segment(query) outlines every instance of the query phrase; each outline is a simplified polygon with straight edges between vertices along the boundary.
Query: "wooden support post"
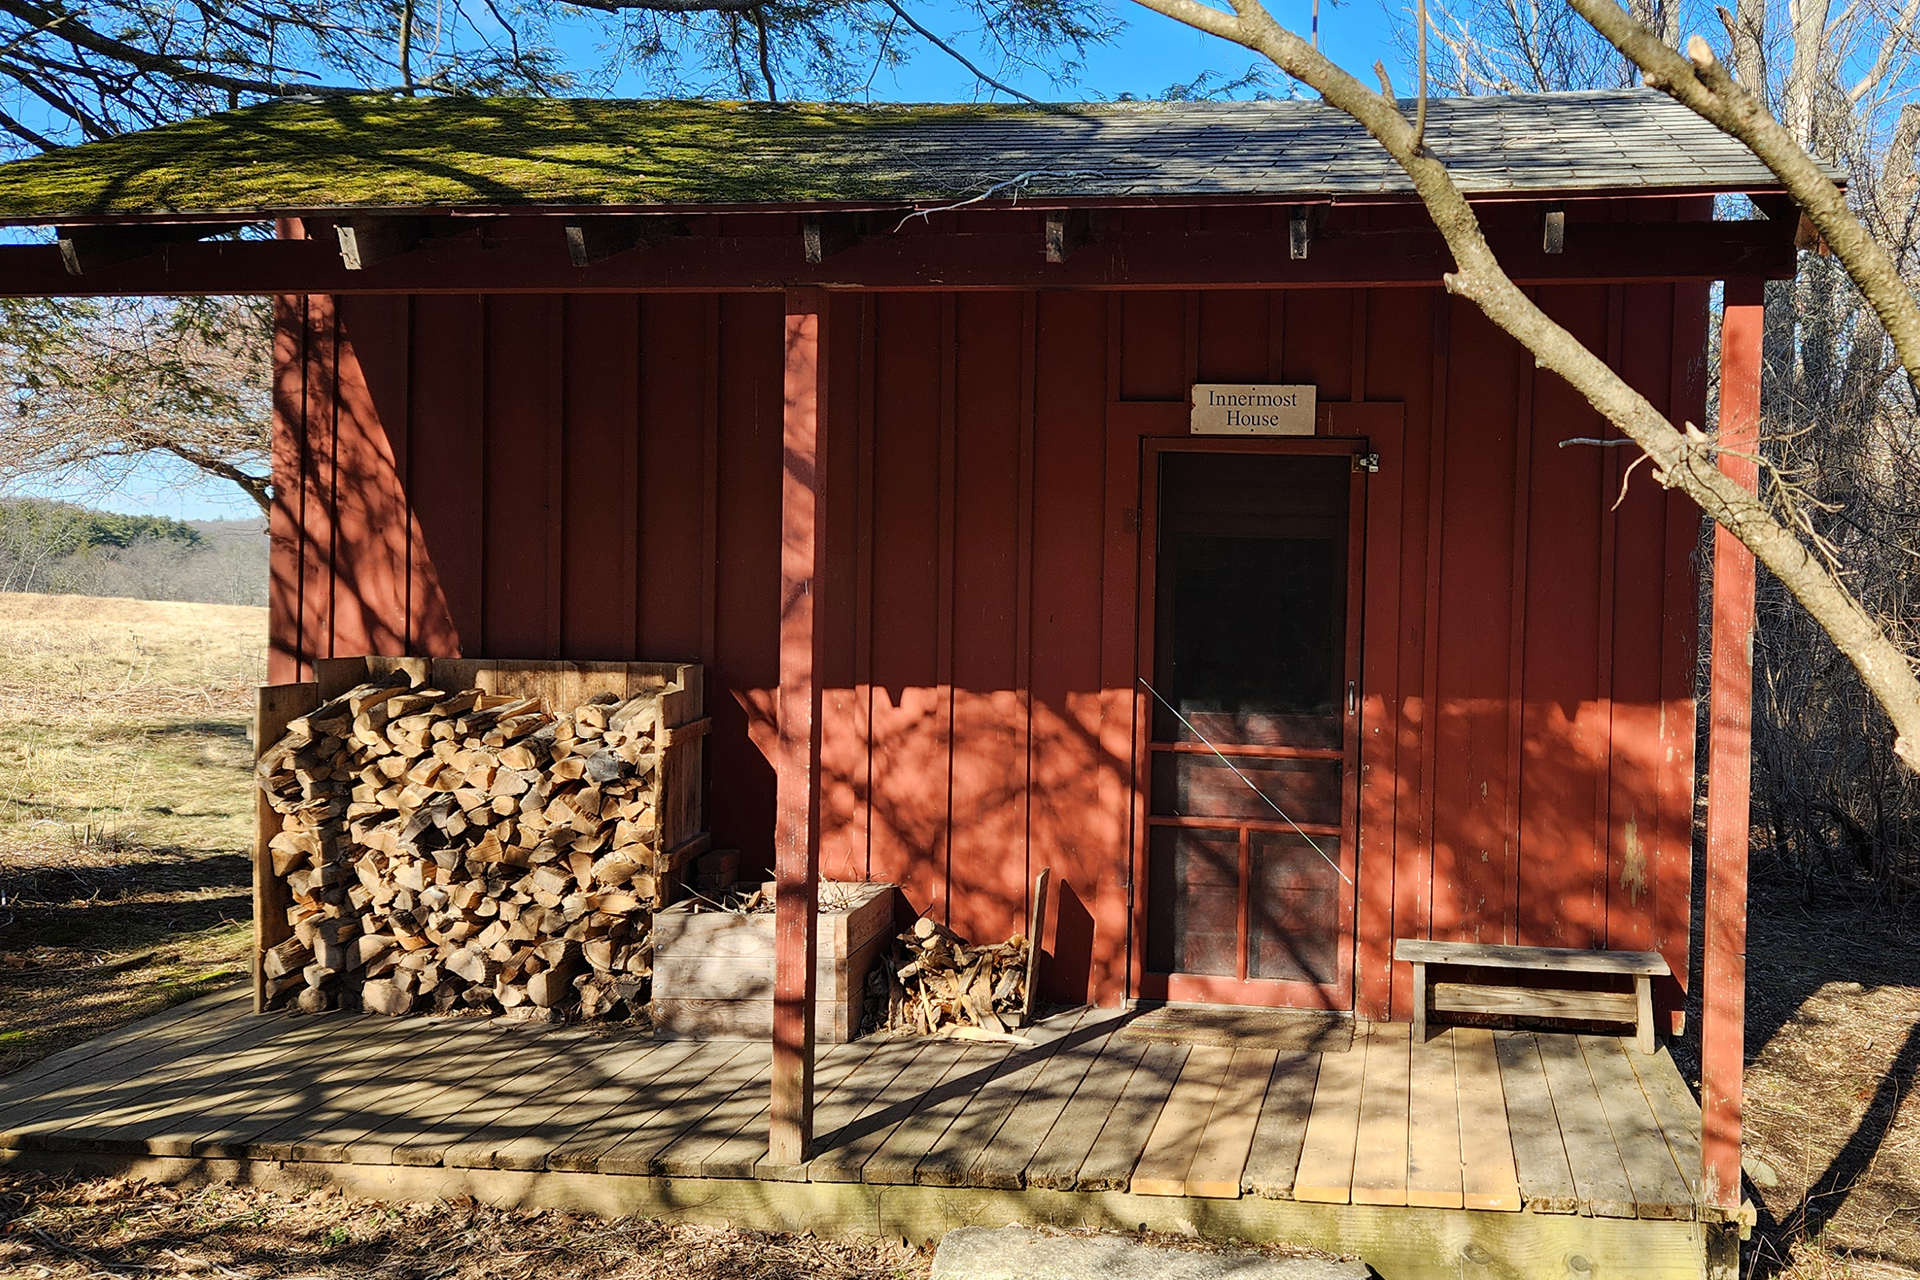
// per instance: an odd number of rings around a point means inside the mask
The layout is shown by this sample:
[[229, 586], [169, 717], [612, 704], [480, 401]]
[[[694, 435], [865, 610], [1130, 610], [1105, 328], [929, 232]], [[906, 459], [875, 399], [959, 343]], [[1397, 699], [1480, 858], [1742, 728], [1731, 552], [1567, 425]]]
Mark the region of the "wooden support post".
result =
[[[1722, 528], [1715, 527], [1713, 562], [1702, 1020], [1702, 1134], [1703, 1190], [1708, 1206], [1732, 1218], [1741, 1204], [1741, 1149], [1748, 843], [1750, 816], [1750, 755], [1755, 578], [1753, 554]], [[1722, 470], [1751, 489], [1757, 482], [1755, 462], [1724, 450], [1752, 451], [1758, 438], [1764, 286], [1755, 280], [1731, 280], [1726, 283], [1723, 320], [1719, 432]]]
[[827, 543], [823, 533], [827, 444], [827, 293], [820, 289], [794, 289], [786, 293], [781, 575], [775, 859], [776, 924], [770, 1163], [794, 1166], [806, 1160], [812, 1125], [820, 812], [821, 693], [816, 680], [821, 658], [821, 629], [815, 615]]

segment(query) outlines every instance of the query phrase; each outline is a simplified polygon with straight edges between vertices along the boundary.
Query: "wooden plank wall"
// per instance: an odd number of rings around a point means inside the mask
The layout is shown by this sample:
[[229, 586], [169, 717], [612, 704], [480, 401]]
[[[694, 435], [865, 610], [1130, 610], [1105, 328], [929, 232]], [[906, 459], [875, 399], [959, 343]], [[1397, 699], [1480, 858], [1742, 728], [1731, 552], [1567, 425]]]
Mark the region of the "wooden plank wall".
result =
[[[830, 476], [837, 505], [823, 595], [823, 875], [898, 880], [910, 904], [982, 939], [1022, 929], [1034, 872], [1050, 866], [1058, 889], [1045, 934], [1050, 996], [1115, 1000], [1126, 994], [1134, 707], [1130, 440], [1112, 428], [1120, 401], [1182, 402], [1191, 380], [1315, 382], [1321, 399], [1404, 403], [1399, 475], [1371, 492], [1399, 496], [1368, 566], [1398, 565], [1397, 593], [1369, 583], [1369, 601], [1397, 604], [1390, 635], [1367, 638], [1368, 822], [1361, 839], [1359, 1007], [1407, 1017], [1409, 980], [1386, 959], [1394, 936], [1660, 949], [1684, 976], [1691, 820], [1696, 513], [1638, 472], [1614, 511], [1629, 451], [1559, 444], [1605, 434], [1593, 413], [1471, 310], [1434, 290], [1292, 292], [835, 294]], [[769, 866], [773, 832], [772, 699], [777, 682], [782, 314], [778, 295], [312, 297], [280, 304], [272, 680], [303, 679], [314, 657], [364, 652], [701, 661], [710, 680], [709, 819], [717, 843]], [[1663, 407], [1703, 416], [1704, 363], [1670, 354], [1704, 351], [1705, 288], [1595, 285], [1541, 289], [1538, 300]], [[1232, 211], [1164, 211], [1169, 226], [1232, 224]]]

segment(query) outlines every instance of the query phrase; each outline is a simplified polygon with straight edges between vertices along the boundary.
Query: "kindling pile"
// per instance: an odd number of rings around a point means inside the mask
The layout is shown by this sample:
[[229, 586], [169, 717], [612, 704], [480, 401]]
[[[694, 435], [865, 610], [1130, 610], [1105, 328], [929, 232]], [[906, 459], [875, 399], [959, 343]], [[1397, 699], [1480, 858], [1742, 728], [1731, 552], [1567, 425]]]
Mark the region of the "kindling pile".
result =
[[870, 978], [870, 998], [878, 1024], [899, 1033], [930, 1034], [966, 1027], [1000, 1034], [1023, 1024], [1027, 1015], [1028, 939], [1018, 934], [998, 945], [970, 946], [950, 929], [925, 916], [897, 938], [891, 953]]
[[287, 882], [293, 936], [264, 955], [267, 1001], [316, 1011], [344, 1004], [386, 1014], [465, 1007], [554, 1017], [573, 1008], [589, 1019], [644, 1007], [651, 970], [650, 939], [660, 847], [659, 692], [624, 700], [610, 693], [556, 714], [541, 699], [413, 686], [404, 670], [359, 686], [289, 723], [285, 736], [261, 755], [256, 774], [283, 828], [268, 844], [273, 873]]

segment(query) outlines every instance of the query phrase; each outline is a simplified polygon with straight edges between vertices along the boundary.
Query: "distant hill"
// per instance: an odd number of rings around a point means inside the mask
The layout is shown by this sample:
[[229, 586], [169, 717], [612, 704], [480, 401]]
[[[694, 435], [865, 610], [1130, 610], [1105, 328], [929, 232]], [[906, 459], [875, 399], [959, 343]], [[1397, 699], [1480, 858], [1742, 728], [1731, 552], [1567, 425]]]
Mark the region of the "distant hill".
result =
[[265, 518], [185, 522], [157, 516], [132, 516], [37, 498], [0, 498], [0, 591], [72, 594], [225, 604], [265, 605], [269, 578], [269, 551]]

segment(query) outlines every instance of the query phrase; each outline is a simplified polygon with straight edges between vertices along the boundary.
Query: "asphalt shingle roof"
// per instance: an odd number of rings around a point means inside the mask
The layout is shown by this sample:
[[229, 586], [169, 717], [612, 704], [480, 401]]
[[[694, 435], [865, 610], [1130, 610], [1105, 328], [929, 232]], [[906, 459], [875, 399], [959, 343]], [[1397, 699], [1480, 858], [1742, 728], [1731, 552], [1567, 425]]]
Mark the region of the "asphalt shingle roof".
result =
[[[1317, 102], [878, 106], [766, 105], [715, 102], [365, 97], [268, 103], [0, 165], [0, 222], [141, 213], [254, 214], [465, 206], [550, 207], [925, 202], [974, 196], [1000, 184], [996, 196], [1137, 200], [1170, 197], [1369, 197], [1410, 193], [1405, 176], [1350, 117]], [[1427, 138], [1468, 194], [1767, 190], [1779, 184], [1743, 147], [1665, 96], [1647, 89], [1433, 100]]]

